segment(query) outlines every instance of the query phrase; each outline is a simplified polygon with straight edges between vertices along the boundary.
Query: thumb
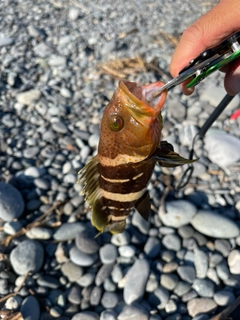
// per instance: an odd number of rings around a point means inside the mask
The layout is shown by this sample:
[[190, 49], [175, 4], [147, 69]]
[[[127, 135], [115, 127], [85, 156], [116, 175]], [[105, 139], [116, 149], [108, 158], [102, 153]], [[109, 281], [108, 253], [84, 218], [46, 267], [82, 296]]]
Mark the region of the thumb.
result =
[[185, 30], [177, 47], [173, 55], [170, 67], [170, 71], [173, 77], [176, 77], [181, 69], [187, 65], [190, 61], [196, 57], [203, 51], [218, 44], [228, 36], [234, 32], [240, 30], [240, 11], [239, 0], [222, 0], [214, 7]]

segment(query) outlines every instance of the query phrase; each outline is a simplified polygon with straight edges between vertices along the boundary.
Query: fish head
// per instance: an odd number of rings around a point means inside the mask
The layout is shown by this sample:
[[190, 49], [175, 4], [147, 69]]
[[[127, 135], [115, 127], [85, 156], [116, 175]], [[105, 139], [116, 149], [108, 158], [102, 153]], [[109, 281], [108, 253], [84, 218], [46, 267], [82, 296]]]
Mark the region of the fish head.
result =
[[110, 102], [105, 109], [101, 123], [100, 140], [98, 150], [98, 156], [113, 159], [123, 156], [127, 162], [132, 162], [141, 161], [149, 157], [157, 148], [160, 142], [162, 126], [160, 112], [163, 106], [167, 96], [167, 91], [165, 91], [158, 97], [151, 99], [153, 93], [165, 84], [161, 82], [157, 82], [143, 86], [138, 86], [135, 82], [120, 81], [117, 89]]

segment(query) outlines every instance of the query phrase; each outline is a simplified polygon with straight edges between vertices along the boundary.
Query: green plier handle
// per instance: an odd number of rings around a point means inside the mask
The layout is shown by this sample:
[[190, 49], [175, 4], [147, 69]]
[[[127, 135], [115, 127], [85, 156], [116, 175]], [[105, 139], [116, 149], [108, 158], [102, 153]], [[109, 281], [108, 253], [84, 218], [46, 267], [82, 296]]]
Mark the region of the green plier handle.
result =
[[194, 87], [201, 81], [214, 72], [239, 57], [240, 57], [240, 30], [230, 36], [218, 45], [204, 51], [189, 63], [189, 65], [182, 69], [177, 77], [171, 80], [158, 90], [153, 93], [151, 100], [152, 100], [161, 94], [165, 90], [170, 90], [176, 86], [191, 78], [192, 78], [186, 86], [188, 88]]

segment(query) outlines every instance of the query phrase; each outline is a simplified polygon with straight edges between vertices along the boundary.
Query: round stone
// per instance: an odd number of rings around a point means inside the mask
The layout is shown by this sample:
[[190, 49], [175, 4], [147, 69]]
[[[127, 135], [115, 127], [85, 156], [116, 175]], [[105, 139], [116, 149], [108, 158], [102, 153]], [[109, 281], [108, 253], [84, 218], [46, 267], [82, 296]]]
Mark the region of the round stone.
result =
[[117, 306], [118, 302], [118, 297], [116, 293], [112, 292], [105, 292], [102, 297], [101, 302], [102, 306], [105, 308], [115, 308]]
[[70, 259], [72, 262], [80, 266], [85, 267], [93, 265], [96, 260], [97, 260], [98, 256], [97, 254], [87, 254], [83, 252], [76, 247], [74, 246], [70, 251], [69, 253]]
[[86, 226], [84, 223], [78, 222], [74, 222], [76, 223], [65, 223], [60, 226], [55, 233], [54, 232], [53, 238], [58, 241], [65, 241], [73, 239], [77, 236], [78, 233], [83, 231], [84, 229], [85, 231]]
[[221, 290], [216, 292], [215, 293], [213, 297], [215, 302], [220, 306], [227, 306], [229, 305], [236, 299], [234, 295], [231, 291], [225, 290]]
[[18, 218], [22, 215], [24, 208], [24, 202], [21, 194], [15, 187], [10, 184], [5, 184], [7, 183], [0, 182], [0, 218], [4, 221], [11, 221]]
[[33, 228], [32, 228], [26, 232], [26, 236], [31, 239], [36, 239], [47, 240], [51, 238], [52, 234], [52, 230], [48, 229], [49, 228], [39, 227], [35, 227]]
[[187, 304], [187, 308], [190, 315], [190, 316], [194, 317], [197, 315], [201, 313], [211, 313], [215, 310], [217, 306], [213, 299], [206, 298], [197, 298], [190, 300]]
[[65, 275], [67, 277], [70, 282], [74, 282], [80, 279], [83, 274], [83, 269], [75, 264], [69, 261], [68, 261], [61, 266], [61, 270], [64, 276]]
[[214, 238], [230, 238], [237, 237], [239, 234], [239, 228], [237, 224], [233, 221], [227, 218], [222, 214], [218, 214], [218, 213], [206, 210], [201, 210], [196, 213], [196, 214], [191, 221], [192, 226], [198, 231], [203, 234]]
[[194, 267], [186, 265], [184, 266], [179, 266], [177, 270], [178, 273], [181, 279], [189, 283], [193, 283], [193, 280], [194, 282], [196, 276]]
[[34, 273], [40, 270], [42, 266], [44, 258], [44, 251], [42, 246], [39, 242], [32, 240], [25, 240], [20, 243], [11, 251], [10, 256], [10, 261], [13, 268], [17, 275], [24, 275], [28, 272], [30, 272]]
[[99, 250], [99, 246], [97, 242], [94, 238], [94, 237], [96, 234], [96, 233], [90, 230], [85, 230], [83, 231], [78, 233], [75, 240], [75, 243], [78, 248], [79, 249], [86, 253], [90, 254], [95, 253]]
[[24, 299], [20, 308], [21, 316], [22, 314], [23, 319], [32, 320], [39, 319], [40, 315], [40, 306], [38, 300], [33, 296], [29, 295]]
[[228, 258], [228, 263], [230, 270], [231, 273], [234, 274], [240, 274], [240, 250], [232, 250], [229, 255]]
[[117, 257], [117, 251], [116, 247], [111, 244], [107, 244], [101, 247], [99, 252], [100, 258], [103, 264], [109, 264], [115, 262], [115, 261]]
[[163, 223], [167, 226], [171, 227], [178, 228], [189, 223], [197, 211], [197, 210], [196, 206], [189, 202], [184, 200], [177, 200], [175, 201], [171, 201], [166, 203], [165, 207], [161, 206], [159, 210], [159, 216]]

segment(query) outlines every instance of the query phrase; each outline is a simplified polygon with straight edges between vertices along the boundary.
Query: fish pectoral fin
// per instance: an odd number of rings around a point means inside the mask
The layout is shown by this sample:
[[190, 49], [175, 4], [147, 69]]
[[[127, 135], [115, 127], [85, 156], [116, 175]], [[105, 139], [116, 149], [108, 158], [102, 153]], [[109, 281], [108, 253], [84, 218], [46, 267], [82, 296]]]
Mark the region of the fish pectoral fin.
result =
[[174, 152], [172, 145], [168, 143], [165, 141], [163, 141], [163, 144], [161, 143], [159, 148], [155, 151], [151, 157], [153, 159], [158, 162], [160, 166], [167, 167], [175, 167], [180, 165], [189, 164], [194, 162], [199, 159], [194, 159], [192, 160], [181, 157], [178, 153]]
[[148, 221], [150, 214], [151, 210], [150, 209], [150, 199], [148, 191], [146, 191], [140, 199], [136, 202], [135, 207], [136, 209], [143, 218], [144, 219], [147, 221]]

